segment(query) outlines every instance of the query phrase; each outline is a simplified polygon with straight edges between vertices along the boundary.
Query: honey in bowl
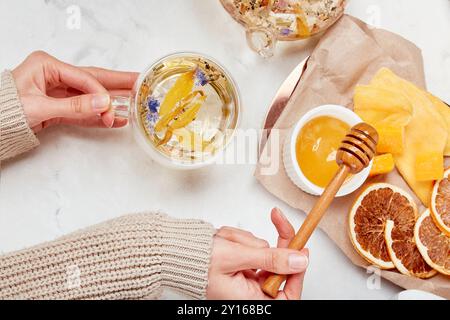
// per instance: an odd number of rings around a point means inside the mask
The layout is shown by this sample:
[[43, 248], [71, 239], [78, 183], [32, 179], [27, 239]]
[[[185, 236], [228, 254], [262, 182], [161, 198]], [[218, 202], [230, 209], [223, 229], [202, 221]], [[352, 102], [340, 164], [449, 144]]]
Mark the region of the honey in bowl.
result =
[[336, 162], [336, 154], [342, 140], [350, 129], [349, 125], [343, 121], [329, 116], [320, 116], [312, 119], [304, 125], [299, 134], [296, 141], [296, 159], [301, 170], [305, 177], [311, 182], [321, 188], [325, 188], [338, 170], [338, 166]]

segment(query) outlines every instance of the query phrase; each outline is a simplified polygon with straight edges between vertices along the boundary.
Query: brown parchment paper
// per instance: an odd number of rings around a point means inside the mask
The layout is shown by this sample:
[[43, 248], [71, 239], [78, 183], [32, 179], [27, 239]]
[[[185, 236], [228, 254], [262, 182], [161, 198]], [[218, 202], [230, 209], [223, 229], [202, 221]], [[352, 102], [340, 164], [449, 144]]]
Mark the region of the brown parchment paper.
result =
[[[401, 37], [388, 31], [372, 28], [356, 18], [346, 15], [342, 19], [326, 32], [311, 55], [307, 68], [298, 86], [283, 112], [275, 124], [274, 129], [278, 129], [279, 135], [271, 134], [261, 154], [263, 154], [256, 168], [255, 176], [267, 190], [291, 206], [308, 213], [318, 198], [305, 193], [294, 185], [287, 176], [282, 161], [282, 148], [270, 148], [273, 143], [283, 143], [291, 128], [306, 111], [323, 104], [337, 104], [352, 108], [352, 98], [355, 85], [359, 83], [366, 84], [381, 67], [388, 67], [400, 76], [425, 89], [425, 79], [421, 51], [415, 45]], [[336, 198], [321, 222], [319, 227], [329, 236], [355, 265], [365, 268], [370, 265], [354, 250], [348, 235], [348, 211], [357, 196], [357, 192], [345, 197]], [[450, 278], [440, 274], [430, 279], [424, 280], [403, 275], [395, 271], [386, 271], [381, 271], [382, 277], [406, 289], [420, 289], [450, 299]], [[384, 181], [398, 186], [414, 194], [396, 170], [380, 178], [370, 179], [367, 183]], [[264, 169], [267, 163], [275, 163], [278, 157], [279, 167], [275, 174], [267, 174]], [[415, 197], [420, 213], [425, 209]]]

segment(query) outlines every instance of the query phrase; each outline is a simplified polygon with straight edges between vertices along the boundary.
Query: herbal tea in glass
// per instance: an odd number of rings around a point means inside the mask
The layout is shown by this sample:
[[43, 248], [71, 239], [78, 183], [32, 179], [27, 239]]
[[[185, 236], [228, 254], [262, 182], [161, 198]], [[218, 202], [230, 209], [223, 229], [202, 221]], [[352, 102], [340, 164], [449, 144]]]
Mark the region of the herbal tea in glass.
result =
[[155, 63], [145, 75], [139, 86], [136, 98], [136, 113], [139, 130], [146, 136], [148, 141], [163, 155], [173, 161], [180, 163], [194, 163], [207, 161], [227, 145], [237, 125], [239, 110], [239, 99], [236, 86], [225, 70], [210, 58], [190, 53], [170, 55]]

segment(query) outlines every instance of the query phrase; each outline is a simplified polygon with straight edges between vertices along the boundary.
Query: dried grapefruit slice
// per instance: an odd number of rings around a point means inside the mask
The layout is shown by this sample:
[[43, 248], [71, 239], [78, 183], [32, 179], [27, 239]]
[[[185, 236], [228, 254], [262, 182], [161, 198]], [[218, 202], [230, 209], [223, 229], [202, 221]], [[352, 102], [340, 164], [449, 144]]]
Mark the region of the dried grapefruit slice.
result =
[[431, 215], [434, 220], [439, 228], [448, 236], [450, 236], [450, 168], [447, 168], [444, 173], [444, 178], [435, 182], [433, 189], [431, 201]]
[[363, 258], [383, 269], [393, 269], [395, 266], [390, 257], [385, 240], [385, 229], [386, 221], [391, 220], [394, 222], [393, 232], [399, 230], [413, 226], [417, 217], [417, 210], [414, 202], [410, 195], [398, 187], [385, 183], [377, 183], [369, 186], [360, 194], [350, 211], [349, 218], [349, 227], [351, 241], [356, 249]]
[[422, 256], [429, 265], [439, 272], [446, 275], [450, 275], [450, 237], [446, 236], [436, 225], [430, 214], [430, 210], [426, 210], [419, 218], [415, 226], [414, 236], [417, 247]]
[[395, 228], [395, 224], [393, 220], [387, 220], [385, 230], [385, 238], [388, 251], [392, 261], [397, 269], [399, 271], [403, 274], [425, 279], [434, 276], [437, 272], [431, 267], [427, 263], [421, 255], [415, 243], [414, 236], [414, 229], [415, 223], [411, 220], [405, 221], [405, 224], [400, 228]]

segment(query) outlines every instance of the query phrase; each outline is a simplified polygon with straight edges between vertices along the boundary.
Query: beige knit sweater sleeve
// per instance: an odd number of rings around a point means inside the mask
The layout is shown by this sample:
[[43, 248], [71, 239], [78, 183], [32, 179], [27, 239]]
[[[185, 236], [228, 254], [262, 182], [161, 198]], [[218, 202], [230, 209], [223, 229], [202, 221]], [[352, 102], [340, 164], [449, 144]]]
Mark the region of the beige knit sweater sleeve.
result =
[[164, 287], [174, 289], [194, 298], [201, 299], [205, 297], [214, 228], [202, 221], [174, 219], [161, 214], [135, 214], [121, 217], [32, 248], [0, 256], [0, 299], [144, 299], [157, 298]]
[[39, 145], [39, 142], [33, 132], [29, 127], [22, 108], [12, 74], [8, 71], [4, 71], [0, 76], [1, 80], [0, 81], [0, 161], [13, 157], [29, 150]]
[[[164, 287], [174, 289], [194, 298], [205, 298], [213, 239], [215, 230], [210, 224], [197, 220], [174, 219], [159, 213], [129, 215], [108, 221], [50, 242], [27, 249], [0, 256], [0, 299], [142, 299], [157, 298]], [[0, 99], [0, 160], [7, 159], [26, 151], [38, 145], [38, 141], [27, 124], [11, 73], [5, 71], [1, 76]]]

